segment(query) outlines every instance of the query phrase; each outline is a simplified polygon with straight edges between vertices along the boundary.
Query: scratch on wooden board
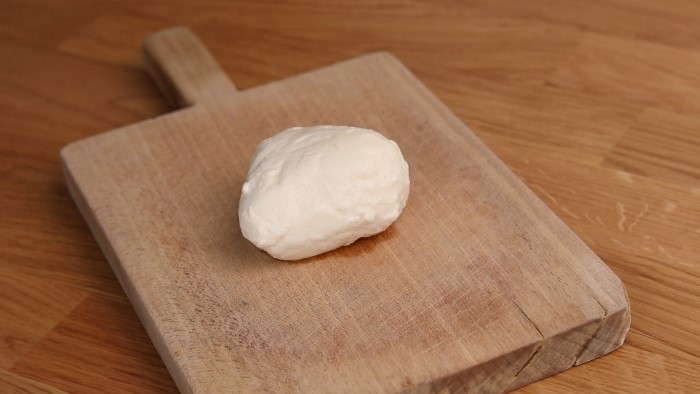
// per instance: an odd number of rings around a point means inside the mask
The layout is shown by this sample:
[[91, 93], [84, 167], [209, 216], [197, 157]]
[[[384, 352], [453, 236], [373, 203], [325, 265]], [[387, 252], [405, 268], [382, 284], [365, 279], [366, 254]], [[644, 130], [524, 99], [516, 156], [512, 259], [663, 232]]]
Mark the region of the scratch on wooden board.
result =
[[566, 207], [565, 206], [561, 206], [561, 210], [571, 216], [575, 218], [576, 219], [580, 219], [580, 216], [576, 214], [571, 211]]
[[643, 208], [640, 212], [630, 224], [627, 229], [628, 232], [631, 232], [633, 228], [640, 220], [649, 210], [649, 206], [645, 201], [643, 204]]
[[626, 245], [620, 241], [615, 238], [611, 238], [611, 240], [619, 246], [624, 248], [625, 246], [626, 248]]
[[596, 216], [596, 220], [600, 225], [604, 227], [606, 226], [605, 224], [599, 216]]
[[618, 230], [625, 231], [624, 224], [626, 220], [624, 205], [622, 203], [618, 202], [616, 204], [620, 217], [617, 223]]
[[666, 258], [673, 261], [677, 264], [685, 266], [691, 268], [695, 268], [694, 264], [690, 264], [687, 262], [679, 259], [678, 256], [671, 253], [664, 247], [662, 245], [656, 244], [654, 245], [657, 250]]
[[558, 203], [556, 199], [542, 187], [536, 184], [533, 184], [529, 187], [538, 191], [544, 196], [548, 199], [557, 207]]

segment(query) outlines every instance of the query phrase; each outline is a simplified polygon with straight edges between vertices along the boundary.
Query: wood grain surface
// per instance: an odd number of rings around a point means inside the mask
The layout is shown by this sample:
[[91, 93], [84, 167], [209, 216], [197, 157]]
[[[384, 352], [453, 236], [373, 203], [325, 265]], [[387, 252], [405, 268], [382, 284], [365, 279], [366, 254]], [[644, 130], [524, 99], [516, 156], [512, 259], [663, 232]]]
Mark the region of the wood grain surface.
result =
[[390, 50], [487, 144], [542, 200], [618, 274], [629, 291], [634, 317], [626, 345], [612, 354], [521, 389], [526, 392], [697, 392], [700, 388], [697, 372], [700, 365], [700, 212], [699, 127], [700, 8], [693, 0], [572, 2], [552, 0], [525, 2], [496, 1], [296, 2], [147, 2], [18, 0], [0, 2], [0, 225], [0, 334], [0, 392], [173, 392], [175, 387], [67, 191], [62, 178], [58, 152], [65, 143], [165, 113], [169, 108], [142, 64], [142, 37], [165, 27], [186, 23], [199, 35], [241, 90], [376, 50]]
[[[335, 392], [468, 391], [495, 392], [508, 391], [607, 354], [621, 345], [631, 323], [626, 291], [617, 276], [502, 164], [487, 148], [394, 57], [385, 52], [367, 55], [238, 93], [188, 28], [169, 28], [148, 37], [145, 47], [150, 69], [166, 93], [187, 109], [69, 144], [61, 152], [68, 187], [161, 356], [182, 392]], [[236, 203], [257, 143], [293, 125], [351, 124], [378, 130], [399, 144], [411, 169], [411, 198], [399, 222], [382, 234], [303, 262], [280, 262], [254, 247], [239, 231]]]

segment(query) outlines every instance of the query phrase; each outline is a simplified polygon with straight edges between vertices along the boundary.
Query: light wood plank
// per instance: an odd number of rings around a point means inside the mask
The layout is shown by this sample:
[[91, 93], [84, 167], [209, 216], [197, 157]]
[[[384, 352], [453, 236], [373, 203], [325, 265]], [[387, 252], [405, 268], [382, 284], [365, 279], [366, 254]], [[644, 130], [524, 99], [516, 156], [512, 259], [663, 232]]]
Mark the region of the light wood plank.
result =
[[17, 362], [10, 370], [13, 374], [73, 393], [92, 393], [96, 391], [108, 393], [138, 392], [145, 393], [170, 393], [176, 390], [171, 379], [167, 374], [164, 365], [142, 328], [132, 308], [128, 303], [118, 302], [96, 296], [90, 296]]
[[60, 394], [64, 392], [49, 385], [43, 384], [31, 379], [24, 378], [15, 374], [4, 371], [5, 370], [0, 369], [0, 391], [4, 393], [25, 394]]
[[514, 3], [507, 0], [479, 0], [470, 2], [470, 7], [463, 7], [469, 10], [477, 10], [483, 17], [497, 15], [503, 17], [513, 17], [533, 21], [544, 21], [579, 28], [584, 31], [598, 33], [602, 35], [641, 42], [651, 42], [666, 47], [686, 48], [696, 50], [700, 49], [698, 45], [700, 33], [694, 26], [700, 15], [700, 5], [693, 0], [675, 0], [664, 3], [652, 0], [601, 0], [573, 3], [567, 0], [540, 0], [535, 3], [518, 2]]
[[598, 164], [603, 161], [618, 141], [631, 126], [635, 117], [642, 111], [643, 106], [622, 99], [555, 87], [548, 85], [521, 85], [481, 79], [466, 75], [455, 76], [452, 71], [438, 67], [420, 70], [427, 85], [439, 94], [440, 98], [467, 124], [472, 125], [475, 132], [489, 147], [517, 149], [527, 155], [545, 155], [550, 158], [589, 164]]
[[47, 284], [38, 279], [31, 276], [6, 273], [0, 276], [0, 315], [3, 321], [0, 327], [0, 369], [7, 369], [26, 353], [66, 315], [82, 301], [86, 295], [81, 291], [69, 287], [53, 284]]
[[[680, 183], [700, 187], [700, 155], [698, 155], [698, 146], [700, 146], [700, 122], [696, 116], [683, 115], [656, 109], [649, 109], [644, 112], [617, 143], [604, 160], [603, 166], [620, 169], [636, 174], [664, 180], [676, 180]], [[672, 210], [670, 204], [668, 210]]]
[[624, 99], [634, 102], [697, 115], [700, 110], [700, 79], [696, 71], [700, 64], [700, 53], [695, 51], [672, 48], [645, 42], [613, 38], [589, 33], [565, 64], [564, 62], [547, 81], [560, 87]]

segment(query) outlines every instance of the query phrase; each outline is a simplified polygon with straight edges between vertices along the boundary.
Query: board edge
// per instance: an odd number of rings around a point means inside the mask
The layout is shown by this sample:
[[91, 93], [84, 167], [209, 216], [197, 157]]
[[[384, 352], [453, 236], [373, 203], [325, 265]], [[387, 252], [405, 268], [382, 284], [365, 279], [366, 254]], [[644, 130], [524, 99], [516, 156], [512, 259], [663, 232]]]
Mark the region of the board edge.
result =
[[73, 176], [70, 167], [70, 161], [71, 151], [80, 148], [77, 141], [62, 148], [60, 152], [60, 160], [63, 174], [67, 189], [111, 268], [125, 293], [144, 328], [180, 392], [188, 394], [194, 392], [192, 386], [183, 371], [177, 363], [176, 359], [166, 344], [162, 334], [148, 312], [137, 291], [132, 285], [123, 270], [118, 254], [112, 245], [106, 233], [99, 222], [95, 217], [78, 183]]

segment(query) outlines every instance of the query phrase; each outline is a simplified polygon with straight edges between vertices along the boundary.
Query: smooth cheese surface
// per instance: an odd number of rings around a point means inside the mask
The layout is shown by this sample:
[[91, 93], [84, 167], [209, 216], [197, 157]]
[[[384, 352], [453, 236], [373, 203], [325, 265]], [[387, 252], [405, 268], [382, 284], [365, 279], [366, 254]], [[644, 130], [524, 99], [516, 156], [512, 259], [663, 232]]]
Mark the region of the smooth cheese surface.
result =
[[325, 125], [321, 126], [291, 128], [261, 142], [257, 147], [246, 181], [243, 186], [239, 207], [239, 220], [243, 235], [254, 244], [276, 258], [284, 260], [302, 259], [323, 253], [351, 243], [362, 237], [370, 236], [385, 230], [398, 218], [406, 204], [409, 192], [409, 168], [397, 144], [376, 131], [354, 127]]

